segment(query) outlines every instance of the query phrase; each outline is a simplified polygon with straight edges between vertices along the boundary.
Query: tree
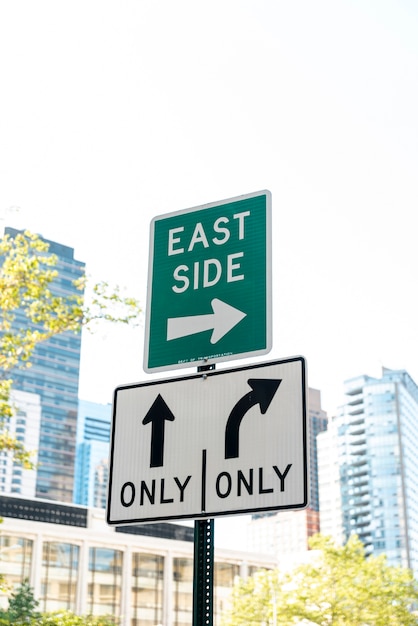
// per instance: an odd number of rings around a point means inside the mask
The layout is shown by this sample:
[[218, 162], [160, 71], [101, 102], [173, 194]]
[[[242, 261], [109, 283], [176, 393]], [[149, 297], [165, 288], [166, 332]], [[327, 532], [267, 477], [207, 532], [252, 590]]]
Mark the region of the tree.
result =
[[384, 555], [366, 557], [363, 544], [355, 535], [343, 546], [338, 546], [328, 537], [317, 535], [310, 540], [312, 550], [310, 563], [296, 568], [291, 573], [281, 574], [277, 571], [271, 572], [262, 572], [246, 581], [240, 581], [233, 591], [231, 608], [223, 622], [224, 626], [283, 624], [303, 624], [307, 626], [409, 626], [418, 625], [418, 617], [412, 610], [418, 601], [418, 587], [409, 569], [389, 566]]
[[[139, 305], [136, 299], [123, 296], [119, 287], [111, 289], [106, 282], [89, 285], [85, 275], [74, 283], [80, 293], [72, 297], [60, 296], [55, 284], [58, 274], [56, 269], [57, 257], [48, 252], [48, 244], [35, 234], [25, 231], [13, 237], [6, 235], [0, 240], [0, 365], [0, 450], [9, 450], [14, 454], [14, 458], [27, 467], [31, 466], [30, 454], [10, 435], [5, 427], [14, 410], [10, 400], [12, 384], [12, 370], [17, 367], [29, 367], [32, 353], [38, 344], [64, 331], [80, 332], [83, 327], [91, 329], [95, 321], [102, 320], [116, 323], [131, 324], [137, 322], [140, 311]], [[91, 298], [89, 303], [84, 304], [84, 291], [90, 286]], [[17, 322], [18, 311], [20, 321], [23, 313], [24, 321]]]
[[35, 598], [32, 589], [27, 581], [24, 581], [11, 595], [9, 601], [8, 610], [6, 614], [8, 620], [10, 624], [25, 624], [37, 619], [40, 615], [37, 610], [39, 603]]
[[10, 624], [17, 625], [48, 626], [116, 626], [117, 620], [111, 616], [95, 616], [89, 615], [83, 616], [77, 615], [70, 611], [65, 610], [43, 613], [38, 612], [39, 601], [35, 600], [33, 590], [26, 580], [10, 595], [8, 609], [0, 612], [0, 625], [7, 626]]
[[42, 614], [41, 618], [37, 623], [38, 626], [115, 626], [119, 621], [111, 616], [91, 616], [93, 615], [81, 616], [77, 615], [68, 610]]
[[281, 576], [278, 570], [262, 570], [245, 580], [239, 579], [234, 586], [232, 593], [231, 608], [224, 617], [222, 623], [226, 626], [250, 626], [274, 624], [288, 624], [288, 621], [277, 621], [277, 606], [282, 604], [282, 601], [278, 599], [281, 594]]

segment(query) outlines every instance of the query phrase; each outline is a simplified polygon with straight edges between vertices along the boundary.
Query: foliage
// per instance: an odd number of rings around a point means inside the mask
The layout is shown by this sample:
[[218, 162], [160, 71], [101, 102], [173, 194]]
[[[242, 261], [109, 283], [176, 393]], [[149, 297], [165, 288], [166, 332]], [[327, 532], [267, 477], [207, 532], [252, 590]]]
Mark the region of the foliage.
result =
[[111, 616], [94, 616], [90, 615], [82, 616], [77, 615], [70, 611], [64, 610], [52, 612], [41, 613], [37, 610], [39, 603], [35, 598], [33, 591], [28, 582], [26, 580], [10, 595], [8, 609], [4, 611], [0, 611], [0, 626], [9, 626], [10, 624], [36, 626], [115, 626], [118, 622]]
[[389, 566], [384, 555], [366, 558], [364, 546], [356, 536], [352, 536], [344, 547], [338, 546], [328, 537], [317, 535], [310, 540], [311, 557], [310, 563], [298, 567], [289, 573], [282, 574], [278, 571], [261, 572], [246, 581], [240, 581], [233, 590], [231, 610], [224, 617], [223, 626], [275, 624], [279, 625], [302, 624], [314, 626], [402, 626], [418, 625], [418, 617], [411, 609], [418, 604], [418, 587], [410, 571], [405, 568]]
[[37, 619], [40, 615], [37, 610], [39, 603], [35, 598], [31, 587], [27, 581], [24, 581], [16, 590], [12, 592], [9, 601], [8, 609], [5, 615], [10, 624], [26, 624]]
[[[23, 444], [10, 435], [10, 433], [5, 429], [0, 429], [0, 450], [8, 450], [13, 452], [14, 459], [22, 464], [23, 467], [28, 468], [32, 466], [30, 455], [24, 448]], [[0, 380], [0, 426], [4, 426], [13, 414], [13, 408], [10, 402], [10, 395], [13, 379], [8, 378], [6, 379]]]
[[[10, 398], [12, 383], [11, 370], [17, 367], [28, 367], [34, 350], [38, 344], [58, 334], [68, 331], [79, 333], [83, 327], [92, 329], [93, 324], [99, 320], [127, 324], [132, 324], [138, 321], [140, 310], [138, 302], [133, 298], [123, 296], [119, 287], [111, 289], [105, 281], [90, 286], [85, 275], [73, 282], [79, 293], [73, 296], [62, 296], [57, 285], [57, 256], [48, 252], [49, 245], [35, 234], [25, 231], [13, 237], [5, 235], [0, 241], [0, 342], [0, 450], [11, 450], [15, 459], [28, 467], [32, 466], [30, 456], [24, 449], [7, 431], [7, 423], [14, 411]], [[91, 294], [90, 303], [84, 304], [84, 293], [88, 287]]]
[[56, 611], [58, 612], [47, 613], [43, 614], [41, 618], [37, 623], [40, 626], [115, 626], [118, 622], [111, 616], [91, 616], [93, 615], [82, 616], [76, 615], [69, 611]]
[[[232, 593], [232, 599], [231, 610], [222, 623], [226, 626], [251, 626], [272, 624], [277, 613], [277, 605], [281, 603], [278, 598], [281, 588], [281, 580], [280, 573], [276, 570], [262, 570], [245, 580], [241, 579], [235, 584]], [[281, 621], [277, 621], [277, 624], [288, 623]]]

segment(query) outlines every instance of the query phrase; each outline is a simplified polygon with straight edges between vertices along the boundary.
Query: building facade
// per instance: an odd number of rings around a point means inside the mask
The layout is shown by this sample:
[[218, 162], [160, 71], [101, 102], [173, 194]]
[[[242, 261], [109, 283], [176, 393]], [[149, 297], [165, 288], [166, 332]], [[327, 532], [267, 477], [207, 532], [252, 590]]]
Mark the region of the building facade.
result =
[[[38, 466], [36, 476], [36, 493], [38, 497], [68, 502], [72, 502], [73, 494], [76, 445], [76, 436], [81, 335], [68, 332], [53, 337], [36, 347], [29, 368], [13, 370], [12, 375], [15, 389], [36, 394], [41, 398], [41, 417], [38, 452]], [[85, 264], [74, 259], [74, 249], [55, 242], [45, 240], [49, 245], [49, 253], [56, 255], [58, 275], [51, 288], [56, 295], [65, 296], [80, 295], [80, 291], [74, 286], [74, 281], [83, 275]], [[28, 327], [28, 320], [17, 314], [15, 323]], [[4, 232], [12, 237], [20, 231], [7, 227]]]
[[331, 423], [329, 431], [318, 436], [320, 464], [319, 474], [320, 490], [321, 528], [325, 534], [332, 534], [344, 543], [351, 534], [357, 534], [365, 545], [367, 553], [376, 555], [386, 554], [389, 565], [400, 565], [411, 569], [418, 576], [418, 466], [416, 460], [416, 443], [418, 439], [418, 387], [405, 370], [392, 370], [384, 368], [381, 377], [360, 376], [345, 382], [345, 402]]
[[110, 404], [106, 405], [80, 400], [78, 414], [76, 461], [74, 493], [74, 502], [85, 506], [105, 508], [107, 501], [108, 467], [111, 420], [111, 412], [112, 408]]
[[[66, 609], [79, 614], [114, 615], [122, 626], [191, 626], [193, 614], [193, 569], [194, 529], [190, 527], [167, 523], [114, 528], [106, 525], [103, 510], [63, 504], [47, 501], [0, 496], [0, 514], [4, 520], [0, 537], [0, 566], [7, 583], [15, 587], [25, 580], [29, 580], [42, 612]], [[232, 587], [237, 576], [246, 577], [261, 569], [272, 569], [276, 564], [269, 558], [250, 553], [215, 549], [214, 578], [214, 626], [220, 626], [222, 612], [227, 608]], [[7, 607], [7, 596], [0, 594], [0, 606]]]
[[34, 466], [33, 470], [26, 468], [19, 462], [15, 460], [12, 451], [0, 450], [0, 494], [18, 494], [24, 497], [31, 498], [35, 497], [38, 455], [41, 414], [41, 404], [39, 395], [13, 389], [10, 398], [14, 413], [2, 423], [2, 428], [6, 431], [22, 445], [26, 450], [31, 452], [31, 461]]
[[309, 485], [309, 504], [306, 509], [298, 511], [281, 511], [274, 513], [254, 515], [248, 527], [248, 544], [250, 548], [267, 554], [274, 554], [280, 565], [290, 557], [294, 558], [297, 553], [304, 554], [308, 548], [309, 537], [320, 531], [317, 440], [317, 435], [327, 428], [328, 419], [326, 413], [321, 406], [321, 395], [319, 390], [308, 388], [308, 409], [309, 435], [308, 439], [310, 466]]

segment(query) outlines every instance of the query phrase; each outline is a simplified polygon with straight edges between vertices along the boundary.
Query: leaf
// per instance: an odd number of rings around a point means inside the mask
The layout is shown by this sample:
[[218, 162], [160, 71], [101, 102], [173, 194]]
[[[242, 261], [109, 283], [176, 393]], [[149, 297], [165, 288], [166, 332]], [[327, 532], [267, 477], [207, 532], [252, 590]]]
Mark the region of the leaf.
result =
[[241, 624], [272, 624], [273, 607], [275, 624], [294, 624], [301, 623], [320, 626], [388, 626], [416, 626], [418, 621], [412, 610], [418, 601], [418, 588], [410, 570], [405, 568], [389, 566], [384, 556], [366, 558], [364, 547], [357, 536], [352, 536], [344, 546], [336, 545], [332, 538], [316, 535], [310, 541], [309, 562], [283, 575], [277, 570], [273, 572], [261, 572], [246, 581], [240, 581], [233, 589], [231, 608], [223, 617], [222, 626], [237, 626]]
[[[33, 353], [38, 345], [57, 335], [66, 332], [79, 333], [84, 326], [92, 331], [98, 322], [134, 325], [138, 323], [141, 309], [137, 299], [124, 295], [118, 286], [112, 288], [105, 282], [90, 285], [85, 275], [73, 282], [79, 294], [63, 297], [59, 284], [59, 274], [56, 268], [58, 258], [49, 252], [49, 244], [33, 233], [26, 231], [13, 236], [6, 235], [0, 241], [0, 426], [13, 416], [13, 409], [10, 400], [12, 376], [8, 374], [16, 368], [29, 367]], [[30, 456], [17, 441], [5, 431], [0, 438], [0, 449], [11, 451], [16, 459], [26, 467], [32, 466]], [[90, 294], [88, 304], [84, 302], [85, 290]]]

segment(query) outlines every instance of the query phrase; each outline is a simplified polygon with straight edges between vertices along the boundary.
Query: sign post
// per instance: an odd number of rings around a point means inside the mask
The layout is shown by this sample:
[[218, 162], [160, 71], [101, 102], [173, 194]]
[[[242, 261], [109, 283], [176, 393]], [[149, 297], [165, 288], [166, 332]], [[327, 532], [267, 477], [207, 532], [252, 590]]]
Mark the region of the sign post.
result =
[[108, 524], [136, 523], [161, 520], [195, 519], [193, 602], [193, 626], [213, 625], [214, 516], [236, 513], [301, 509], [308, 505], [308, 486], [305, 360], [300, 357], [228, 370], [213, 371], [216, 363], [269, 353], [272, 343], [271, 314], [271, 197], [270, 191], [262, 191], [156, 217], [151, 221], [144, 368], [149, 373], [198, 366], [198, 375], [119, 387], [114, 394], [107, 515]]
[[[192, 626], [199, 626], [204, 623], [207, 626], [213, 626], [213, 590], [214, 568], [214, 519], [199, 520], [199, 519], [194, 521], [194, 548], [193, 571], [193, 619]], [[210, 371], [214, 369], [215, 365], [199, 366], [198, 372]]]
[[193, 626], [212, 626], [213, 622], [213, 592], [214, 560], [214, 519], [208, 519], [206, 520], [196, 520], [194, 528], [194, 554], [193, 597]]
[[144, 370], [150, 372], [197, 366], [268, 353], [271, 348], [271, 197], [270, 191], [262, 191], [214, 203], [180, 211], [154, 218], [151, 222], [146, 331], [144, 357]]
[[211, 366], [202, 367], [198, 374], [159, 381], [155, 380], [117, 388], [114, 395], [107, 518], [109, 525], [190, 518], [195, 519], [193, 621], [194, 626], [211, 625], [213, 617], [213, 583], [214, 517], [223, 515], [304, 508], [308, 503], [308, 462], [305, 361], [301, 356], [288, 359], [224, 370], [216, 370]]
[[[151, 224], [144, 368], [148, 373], [197, 365], [200, 371], [213, 367], [216, 362], [264, 354], [270, 351], [272, 342], [271, 321], [271, 194], [267, 190], [154, 218]], [[195, 525], [195, 556], [193, 625], [212, 624], [213, 581], [207, 587], [204, 583], [213, 568], [213, 520], [196, 520]], [[155, 450], [155, 465], [159, 461], [161, 450]]]

